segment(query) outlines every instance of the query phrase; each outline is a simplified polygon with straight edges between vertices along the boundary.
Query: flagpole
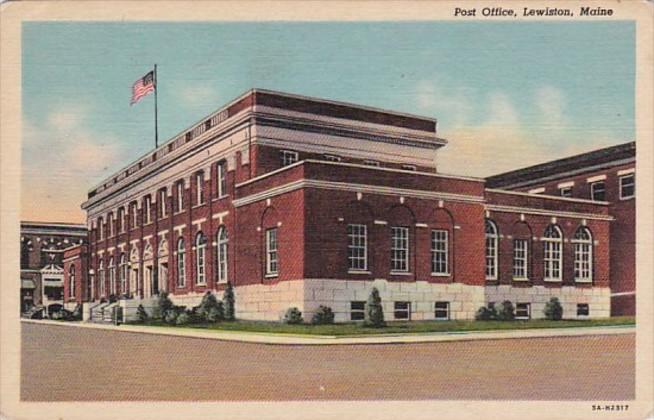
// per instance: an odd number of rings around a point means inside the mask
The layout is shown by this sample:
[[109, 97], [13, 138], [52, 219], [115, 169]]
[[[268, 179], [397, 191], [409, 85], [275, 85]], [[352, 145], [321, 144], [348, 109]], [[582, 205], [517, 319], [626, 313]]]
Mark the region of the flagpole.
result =
[[158, 146], [158, 119], [157, 98], [157, 93], [158, 89], [157, 82], [157, 64], [154, 64], [154, 106], [155, 128], [155, 150]]

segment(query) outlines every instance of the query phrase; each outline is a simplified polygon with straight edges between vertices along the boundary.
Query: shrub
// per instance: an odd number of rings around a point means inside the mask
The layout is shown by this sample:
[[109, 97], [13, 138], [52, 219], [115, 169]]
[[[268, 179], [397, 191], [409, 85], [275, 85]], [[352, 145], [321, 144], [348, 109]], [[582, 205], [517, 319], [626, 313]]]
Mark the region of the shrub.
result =
[[83, 316], [82, 312], [83, 308], [82, 304], [78, 303], [70, 315], [67, 319], [67, 320], [72, 321], [77, 321], [82, 320]]
[[117, 299], [116, 295], [112, 294], [111, 293], [108, 297], [109, 303], [113, 303], [117, 301]]
[[235, 298], [233, 288], [231, 282], [228, 282], [225, 290], [223, 296], [223, 305], [224, 319], [232, 322], [235, 318]]
[[165, 322], [169, 324], [175, 324], [177, 320], [178, 314], [176, 310], [171, 309], [164, 313], [163, 312], [163, 316], [164, 322]]
[[563, 309], [560, 303], [558, 298], [552, 297], [546, 304], [544, 310], [544, 314], [546, 319], [551, 320], [562, 320]]
[[385, 326], [384, 316], [381, 302], [381, 298], [379, 292], [377, 288], [373, 287], [367, 301], [365, 314], [365, 318], [364, 325], [372, 327], [381, 327]]
[[167, 292], [161, 292], [158, 298], [157, 303], [154, 309], [152, 314], [154, 319], [160, 319], [165, 318], [166, 314], [175, 306], [169, 297]]
[[139, 304], [138, 308], [137, 309], [137, 317], [140, 322], [144, 323], [148, 321], [149, 317], [149, 316], [142, 304]]
[[476, 321], [477, 320], [486, 321], [494, 320], [498, 319], [498, 315], [497, 311], [494, 306], [490, 306], [486, 307], [487, 306], [483, 306], [478, 309], [478, 310], [475, 316]]
[[311, 323], [316, 325], [323, 324], [334, 324], [334, 314], [331, 308], [326, 306], [320, 305], [318, 309], [311, 319]]
[[291, 307], [286, 311], [283, 322], [287, 324], [300, 324], [304, 322], [302, 315], [302, 312], [296, 307]]
[[190, 319], [189, 315], [185, 312], [182, 312], [177, 315], [175, 323], [177, 325], [186, 325], [189, 323]]
[[195, 311], [198, 315], [201, 320], [205, 322], [215, 323], [224, 319], [224, 315], [223, 306], [222, 302], [217, 299], [209, 290], [204, 296], [199, 306], [195, 308]]
[[514, 320], [515, 316], [515, 310], [513, 304], [507, 300], [502, 302], [501, 307], [497, 315], [497, 319], [503, 321], [510, 321]]

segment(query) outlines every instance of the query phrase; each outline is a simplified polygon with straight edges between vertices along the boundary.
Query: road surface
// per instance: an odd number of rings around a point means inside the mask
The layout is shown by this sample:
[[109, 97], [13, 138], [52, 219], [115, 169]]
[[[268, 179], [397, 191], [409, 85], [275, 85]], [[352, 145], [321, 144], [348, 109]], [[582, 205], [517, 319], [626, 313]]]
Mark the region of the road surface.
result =
[[303, 346], [272, 345], [235, 342], [23, 323], [21, 361], [21, 399], [28, 401], [144, 401], [165, 400], [178, 401], [257, 400], [478, 399], [615, 401], [634, 399], [635, 334], [572, 337], [463, 341], [410, 344]]

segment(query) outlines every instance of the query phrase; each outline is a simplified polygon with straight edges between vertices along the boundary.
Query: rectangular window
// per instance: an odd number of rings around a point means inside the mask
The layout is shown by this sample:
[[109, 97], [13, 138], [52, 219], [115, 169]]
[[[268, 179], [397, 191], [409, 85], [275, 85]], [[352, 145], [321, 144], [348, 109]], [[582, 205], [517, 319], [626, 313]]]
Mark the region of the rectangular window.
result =
[[216, 181], [217, 189], [217, 197], [224, 197], [227, 193], [227, 184], [226, 173], [227, 165], [226, 161], [222, 161], [217, 164], [217, 183]]
[[195, 203], [196, 205], [200, 205], [204, 203], [204, 195], [203, 180], [204, 176], [203, 172], [199, 172], [195, 174]]
[[364, 160], [363, 163], [364, 165], [378, 167], [380, 166], [380, 162], [379, 161], [371, 160]]
[[280, 153], [281, 163], [282, 167], [290, 165], [298, 161], [299, 160], [298, 153], [294, 151], [282, 150]]
[[560, 195], [560, 196], [565, 197], [572, 197], [572, 187], [563, 187], [559, 189]]
[[367, 229], [366, 225], [360, 224], [350, 224], [347, 226], [348, 244], [348, 270], [367, 270]]
[[118, 209], [118, 214], [117, 221], [118, 231], [121, 233], [125, 232], [125, 228], [124, 211], [124, 207], [123, 209], [122, 207]]
[[620, 199], [626, 199], [634, 197], [635, 193], [635, 178], [634, 174], [630, 174], [625, 176], [620, 177]]
[[176, 210], [177, 212], [181, 212], [183, 210], [184, 206], [184, 182], [179, 180], [176, 184]]
[[365, 318], [365, 301], [351, 301], [351, 320], [354, 321], [364, 320]]
[[526, 320], [530, 319], [531, 314], [530, 307], [530, 303], [516, 303], [515, 319], [520, 320]]
[[574, 243], [574, 259], [575, 281], [582, 282], [592, 282], [592, 241], [580, 241]]
[[324, 156], [327, 161], [336, 162], [341, 162], [342, 158], [339, 156], [326, 154]]
[[131, 205], [131, 212], [130, 210], [131, 218], [131, 227], [132, 229], [136, 229], [138, 225], [138, 209], [137, 204], [138, 203], [134, 202]]
[[404, 170], [412, 171], [416, 171], [416, 166], [414, 165], [409, 165], [403, 164], [401, 168]]
[[266, 275], [278, 275], [278, 259], [277, 236], [277, 228], [274, 228], [266, 230]]
[[448, 230], [432, 230], [431, 235], [431, 257], [432, 255], [431, 270], [432, 274], [449, 274], [448, 265]]
[[159, 191], [158, 206], [159, 204], [159, 216], [162, 218], [166, 217], [166, 190], [164, 189]]
[[595, 182], [591, 183], [591, 197], [593, 201], [605, 201], [605, 185], [604, 181], [597, 181], [599, 182]]
[[589, 316], [589, 304], [577, 304], [577, 316]]
[[411, 306], [410, 302], [406, 301], [395, 301], [394, 304], [394, 318], [399, 319], [410, 320], [411, 314]]
[[151, 221], [151, 198], [149, 195], [144, 198], [144, 224], [149, 224]]
[[544, 242], [544, 276], [546, 281], [561, 281], [561, 267], [562, 261], [561, 246], [561, 242], [549, 240]]
[[406, 227], [391, 227], [391, 272], [409, 272], [409, 229]]
[[450, 307], [449, 302], [445, 302], [441, 301], [443, 302], [435, 302], [435, 319], [438, 320], [449, 320], [450, 318]]
[[528, 277], [527, 267], [528, 255], [528, 241], [525, 239], [515, 239], [513, 242], [513, 279], [527, 279]]

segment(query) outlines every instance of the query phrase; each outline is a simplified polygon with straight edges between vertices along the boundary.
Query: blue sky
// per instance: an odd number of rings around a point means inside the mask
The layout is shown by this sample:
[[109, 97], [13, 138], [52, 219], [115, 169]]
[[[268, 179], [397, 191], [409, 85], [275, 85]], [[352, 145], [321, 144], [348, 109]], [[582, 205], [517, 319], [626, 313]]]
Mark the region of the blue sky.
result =
[[249, 23], [30, 23], [23, 26], [23, 217], [27, 219], [84, 221], [79, 207], [88, 188], [153, 147], [153, 95], [129, 107], [131, 84], [157, 63], [159, 86], [159, 129], [162, 142], [253, 86], [403, 111], [438, 118], [440, 134], [451, 142], [437, 157], [441, 172], [481, 176], [634, 139], [635, 26], [632, 22], [546, 23], [461, 22]]

